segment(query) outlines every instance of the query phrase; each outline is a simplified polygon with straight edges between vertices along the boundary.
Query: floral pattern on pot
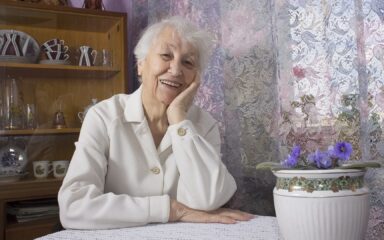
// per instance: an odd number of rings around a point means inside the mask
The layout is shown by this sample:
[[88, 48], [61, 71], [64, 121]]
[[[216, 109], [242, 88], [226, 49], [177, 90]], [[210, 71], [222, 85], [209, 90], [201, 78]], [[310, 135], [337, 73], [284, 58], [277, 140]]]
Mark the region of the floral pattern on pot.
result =
[[282, 189], [290, 191], [288, 192], [297, 191], [305, 191], [311, 193], [314, 191], [330, 191], [337, 192], [343, 190], [350, 190], [354, 192], [358, 189], [364, 187], [364, 180], [363, 176], [354, 177], [346, 176], [342, 176], [338, 178], [333, 178], [311, 179], [303, 177], [283, 178], [278, 178], [276, 184], [276, 189]]

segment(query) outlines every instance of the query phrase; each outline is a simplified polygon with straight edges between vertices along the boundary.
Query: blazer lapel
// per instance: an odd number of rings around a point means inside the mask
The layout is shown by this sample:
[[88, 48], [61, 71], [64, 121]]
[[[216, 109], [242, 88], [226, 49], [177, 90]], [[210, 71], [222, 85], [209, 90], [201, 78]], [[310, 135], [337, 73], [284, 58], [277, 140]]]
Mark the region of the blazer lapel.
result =
[[168, 132], [169, 131], [167, 131], [162, 140], [159, 146], [157, 151], [158, 151], [159, 155], [160, 154], [165, 151], [169, 148], [171, 147], [171, 138]]
[[125, 106], [124, 115], [125, 121], [130, 123], [137, 137], [137, 139], [141, 147], [142, 145], [143, 153], [147, 161], [151, 161], [154, 160], [159, 161], [159, 157], [156, 149], [152, 135], [149, 128], [148, 123], [144, 115], [144, 111], [143, 109], [141, 97], [142, 87], [141, 87], [135, 91], [126, 102]]

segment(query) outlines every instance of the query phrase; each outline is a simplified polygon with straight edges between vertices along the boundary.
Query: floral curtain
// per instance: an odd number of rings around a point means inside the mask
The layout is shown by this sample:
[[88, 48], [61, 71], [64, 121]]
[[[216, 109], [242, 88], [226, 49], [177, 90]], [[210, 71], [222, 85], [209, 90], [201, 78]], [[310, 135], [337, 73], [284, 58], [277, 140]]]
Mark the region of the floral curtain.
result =
[[[265, 161], [281, 161], [294, 144], [301, 144], [305, 151], [312, 151], [318, 148], [325, 148], [339, 139], [352, 142], [354, 150], [353, 159], [360, 161], [374, 160], [384, 163], [384, 1], [379, 0], [191, 0], [135, 0], [133, 4], [132, 19], [151, 22], [169, 15], [179, 15], [184, 16], [211, 32], [216, 42], [214, 52], [196, 99], [196, 103], [211, 113], [220, 123], [223, 143], [222, 148], [223, 160], [237, 180], [239, 190], [228, 205], [263, 215], [274, 215], [272, 191], [275, 179], [269, 172], [255, 170], [255, 164]], [[384, 168], [368, 171], [366, 177], [371, 190], [371, 211], [367, 239], [380, 239], [384, 234]]]
[[[280, 142], [279, 153], [286, 153], [288, 147], [298, 142], [308, 151], [313, 151], [320, 147], [326, 148], [329, 144], [338, 140], [345, 140], [351, 142], [354, 149], [353, 160], [364, 161], [374, 160], [384, 163], [384, 136], [383, 132], [384, 124], [384, 51], [384, 1], [377, 0], [319, 1], [280, 1], [275, 8], [278, 17], [288, 13], [286, 21], [289, 26], [285, 26], [282, 18], [277, 17], [276, 26], [289, 29], [285, 34], [278, 34], [277, 46], [289, 44], [288, 50], [281, 50], [278, 46], [278, 69], [280, 73], [278, 77], [280, 112], [278, 135]], [[367, 239], [380, 239], [384, 234], [384, 173], [383, 169], [368, 171], [367, 180], [372, 191], [371, 196], [371, 211]]]

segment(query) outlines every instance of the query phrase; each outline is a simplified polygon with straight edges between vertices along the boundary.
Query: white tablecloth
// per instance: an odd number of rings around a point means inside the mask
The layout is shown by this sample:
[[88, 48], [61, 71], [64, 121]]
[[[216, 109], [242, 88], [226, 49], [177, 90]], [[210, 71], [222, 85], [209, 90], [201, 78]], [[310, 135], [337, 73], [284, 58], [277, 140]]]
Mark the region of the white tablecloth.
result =
[[214, 224], [192, 223], [179, 223], [151, 224], [140, 227], [118, 229], [106, 230], [65, 230], [51, 234], [38, 238], [38, 240], [60, 240], [64, 239], [79, 240], [109, 239], [114, 240], [157, 240], [161, 239], [170, 240], [212, 240], [210, 239], [219, 240], [280, 240], [276, 217], [257, 216], [249, 222], [239, 222], [235, 224]]

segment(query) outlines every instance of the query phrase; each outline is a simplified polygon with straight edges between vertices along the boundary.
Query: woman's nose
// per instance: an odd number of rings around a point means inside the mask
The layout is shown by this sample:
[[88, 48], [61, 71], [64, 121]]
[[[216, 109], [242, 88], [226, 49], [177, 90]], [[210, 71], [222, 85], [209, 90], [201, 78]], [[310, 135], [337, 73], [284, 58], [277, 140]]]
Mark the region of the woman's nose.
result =
[[169, 72], [174, 76], [180, 76], [182, 74], [181, 63], [179, 61], [175, 60], [170, 63], [170, 65]]

